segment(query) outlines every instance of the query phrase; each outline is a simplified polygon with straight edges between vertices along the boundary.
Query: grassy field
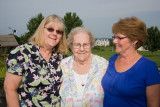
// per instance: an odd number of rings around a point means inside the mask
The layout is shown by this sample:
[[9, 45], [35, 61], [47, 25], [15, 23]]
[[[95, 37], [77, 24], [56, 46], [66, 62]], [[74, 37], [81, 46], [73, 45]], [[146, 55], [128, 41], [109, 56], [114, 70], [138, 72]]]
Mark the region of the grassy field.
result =
[[[106, 58], [108, 61], [110, 57], [114, 54], [116, 54], [113, 50], [112, 52], [113, 48], [114, 47], [109, 46], [111, 47], [101, 47], [101, 49], [102, 51], [95, 50], [93, 49], [92, 53], [96, 54], [105, 58]], [[139, 51], [137, 52], [144, 56], [153, 61], [156, 62], [157, 66], [160, 67], [160, 51], [157, 51], [153, 53], [153, 56], [152, 53], [149, 51]]]
[[[107, 59], [108, 61], [110, 57], [114, 54], [116, 53], [113, 51], [112, 52], [113, 48], [114, 47], [108, 46], [110, 47], [98, 47], [98, 49], [96, 48], [92, 49], [92, 53], [95, 54], [96, 54]], [[156, 62], [157, 66], [160, 67], [160, 51], [157, 51], [153, 53], [153, 56], [151, 52], [147, 51], [139, 51], [140, 54], [146, 57], [155, 62]], [[1, 56], [0, 58], [0, 78], [4, 78], [6, 70], [6, 63], [5, 65], [4, 60]], [[67, 55], [69, 56], [72, 54], [70, 53]]]

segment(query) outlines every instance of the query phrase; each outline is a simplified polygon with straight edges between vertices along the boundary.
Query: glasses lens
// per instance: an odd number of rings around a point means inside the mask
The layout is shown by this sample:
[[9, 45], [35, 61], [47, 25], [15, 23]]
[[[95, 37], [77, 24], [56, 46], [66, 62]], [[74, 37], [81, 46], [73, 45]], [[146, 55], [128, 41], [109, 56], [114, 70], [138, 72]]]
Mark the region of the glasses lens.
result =
[[90, 48], [90, 44], [89, 43], [85, 43], [81, 45], [80, 43], [74, 43], [73, 46], [74, 48], [79, 49], [81, 46], [86, 49], [89, 48]]
[[84, 45], [83, 43], [83, 47], [87, 49], [88, 48], [90, 48], [90, 44], [89, 43], [85, 43]]
[[[49, 31], [47, 32], [54, 32], [54, 29], [52, 28], [45, 28]], [[57, 30], [56, 29], [56, 33], [59, 34], [63, 35], [63, 31]]]
[[57, 30], [56, 29], [56, 33], [59, 34], [63, 35], [63, 31]]
[[52, 28], [48, 28], [46, 29], [50, 32], [53, 32], [55, 30]]
[[115, 39], [115, 36], [112, 36], [112, 39]]

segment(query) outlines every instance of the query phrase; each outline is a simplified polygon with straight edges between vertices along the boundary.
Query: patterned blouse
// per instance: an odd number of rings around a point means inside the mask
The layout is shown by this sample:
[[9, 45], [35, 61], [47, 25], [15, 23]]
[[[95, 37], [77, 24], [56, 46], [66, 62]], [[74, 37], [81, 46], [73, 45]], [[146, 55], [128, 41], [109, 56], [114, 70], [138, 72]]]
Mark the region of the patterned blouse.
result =
[[[104, 75], [106, 70], [108, 66], [108, 61], [105, 59], [99, 56], [91, 54], [92, 56], [92, 62], [88, 75], [86, 83], [83, 94], [81, 102], [82, 105], [77, 105], [75, 106], [77, 107], [103, 107], [103, 102], [104, 94], [103, 89], [101, 85], [101, 81], [103, 76]], [[60, 89], [60, 95], [62, 99], [61, 102], [61, 107], [74, 107], [75, 105], [73, 104], [76, 102], [75, 99], [80, 96], [78, 96], [78, 91], [74, 77], [73, 62], [74, 56], [70, 56], [70, 57], [63, 59], [60, 65], [62, 69], [63, 75], [62, 77], [63, 81], [63, 82]]]
[[62, 74], [62, 72], [59, 65], [63, 57], [64, 59], [64, 55], [62, 55], [53, 51], [51, 56], [48, 62], [41, 56], [40, 52], [40, 48], [37, 46], [35, 46], [30, 43], [25, 43], [27, 44], [21, 45], [12, 50], [9, 55], [7, 61], [7, 71], [16, 75], [23, 76], [19, 87], [17, 91], [19, 95], [20, 106], [23, 107], [49, 107], [59, 107], [60, 105], [60, 100], [59, 91], [62, 80], [61, 78]]

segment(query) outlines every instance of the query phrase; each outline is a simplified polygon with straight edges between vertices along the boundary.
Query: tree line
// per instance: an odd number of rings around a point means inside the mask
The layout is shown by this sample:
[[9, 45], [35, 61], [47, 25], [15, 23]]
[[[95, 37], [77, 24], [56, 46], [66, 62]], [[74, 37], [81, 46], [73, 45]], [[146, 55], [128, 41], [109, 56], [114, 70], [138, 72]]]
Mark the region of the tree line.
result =
[[[147, 28], [148, 36], [147, 34], [147, 39], [144, 45], [142, 46], [146, 49], [152, 52], [153, 53], [155, 51], [160, 50], [160, 31], [157, 26], [153, 26], [149, 28]], [[18, 36], [14, 35], [17, 41], [20, 45], [28, 42], [28, 40], [34, 33], [43, 19], [44, 19], [44, 15], [43, 17], [42, 13], [40, 13], [34, 17], [30, 18], [30, 19], [27, 24], [27, 30], [29, 31], [24, 34], [20, 36]], [[79, 16], [74, 12], [73, 13], [69, 12], [68, 13], [67, 12], [63, 18], [63, 19], [65, 26], [65, 30], [66, 36], [68, 35], [72, 28], [78, 27], [79, 26], [83, 26], [83, 22]], [[111, 43], [112, 46], [112, 41], [110, 41]]]

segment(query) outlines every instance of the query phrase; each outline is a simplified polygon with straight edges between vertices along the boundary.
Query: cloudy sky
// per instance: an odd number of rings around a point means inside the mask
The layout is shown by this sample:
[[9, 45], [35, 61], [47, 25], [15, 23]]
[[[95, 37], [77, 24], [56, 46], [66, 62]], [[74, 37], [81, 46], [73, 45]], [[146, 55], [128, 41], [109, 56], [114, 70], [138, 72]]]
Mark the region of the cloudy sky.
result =
[[160, 0], [0, 0], [0, 35], [8, 34], [12, 33], [12, 30], [7, 27], [11, 27], [13, 30], [17, 30], [17, 31], [16, 35], [20, 36], [24, 34], [26, 32], [28, 32], [27, 29], [26, 25], [30, 19], [30, 18], [34, 17], [39, 13], [43, 13], [41, 14], [45, 17], [52, 14], [56, 14], [62, 17], [64, 17], [67, 12], [76, 12], [77, 15], [82, 19], [83, 23], [84, 26], [89, 29], [93, 33], [96, 38], [101, 38], [110, 37], [113, 35], [111, 29], [113, 24], [119, 20], [121, 18], [133, 16], [135, 16], [139, 18], [145, 22], [148, 28], [152, 26], [158, 26], [160, 30]]

